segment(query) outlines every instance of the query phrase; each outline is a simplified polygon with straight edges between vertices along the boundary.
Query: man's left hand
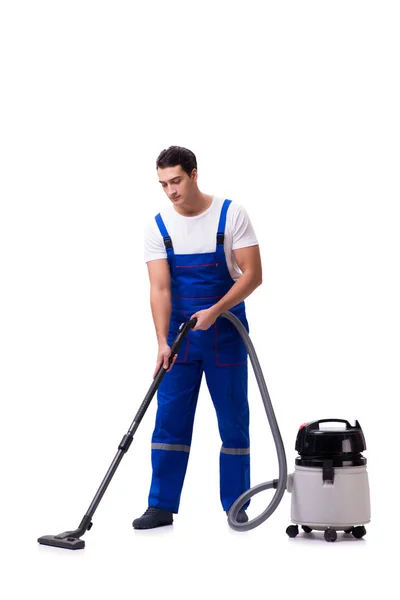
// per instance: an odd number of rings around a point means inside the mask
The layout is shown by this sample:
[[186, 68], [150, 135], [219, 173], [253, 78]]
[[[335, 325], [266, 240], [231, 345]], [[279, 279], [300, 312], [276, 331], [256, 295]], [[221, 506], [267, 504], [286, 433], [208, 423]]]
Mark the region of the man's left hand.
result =
[[213, 324], [218, 316], [212, 309], [212, 306], [210, 308], [198, 311], [191, 316], [190, 319], [197, 318], [197, 322], [193, 330], [206, 330], [210, 328]]

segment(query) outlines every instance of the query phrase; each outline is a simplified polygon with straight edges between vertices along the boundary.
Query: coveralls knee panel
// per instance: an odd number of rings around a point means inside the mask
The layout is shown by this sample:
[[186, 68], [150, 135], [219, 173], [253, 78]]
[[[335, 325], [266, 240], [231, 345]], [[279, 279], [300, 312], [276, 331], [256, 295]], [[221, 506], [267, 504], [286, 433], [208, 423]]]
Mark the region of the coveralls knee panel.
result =
[[[155, 506], [178, 513], [181, 493], [188, 462], [197, 400], [203, 371], [216, 412], [222, 444], [220, 455], [220, 497], [224, 510], [228, 510], [239, 495], [250, 488], [249, 412], [247, 397], [247, 351], [241, 338], [233, 324], [220, 317], [208, 330], [190, 331], [184, 340], [172, 369], [164, 376], [158, 391], [158, 406], [155, 426], [152, 438], [152, 479], [149, 496], [149, 506]], [[230, 201], [225, 199], [221, 212], [216, 239], [216, 250], [210, 253], [178, 255], [174, 253], [172, 241], [159, 214], [155, 219], [164, 240], [171, 274], [172, 311], [168, 339], [170, 345], [175, 337], [180, 325], [198, 310], [208, 308], [226, 294], [234, 283], [227, 266], [223, 244], [226, 216]], [[244, 302], [230, 309], [241, 321], [248, 331]]]

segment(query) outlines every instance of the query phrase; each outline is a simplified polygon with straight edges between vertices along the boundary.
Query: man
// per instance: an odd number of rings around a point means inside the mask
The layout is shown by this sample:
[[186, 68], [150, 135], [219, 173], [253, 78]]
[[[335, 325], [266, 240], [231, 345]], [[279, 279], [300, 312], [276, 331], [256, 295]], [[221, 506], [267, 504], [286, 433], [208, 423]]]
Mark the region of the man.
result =
[[[172, 205], [155, 217], [148, 227], [145, 236], [145, 255], [150, 281], [150, 302], [159, 347], [154, 377], [161, 365], [168, 370], [158, 390], [158, 407], [152, 441], [152, 478], [147, 509], [143, 515], [132, 522], [135, 529], [146, 529], [172, 524], [173, 513], [177, 513], [189, 455], [195, 412], [203, 371], [216, 412], [222, 444], [220, 455], [220, 495], [223, 508], [227, 513], [237, 497], [250, 488], [249, 411], [247, 397], [247, 351], [234, 325], [219, 315], [229, 309], [248, 328], [243, 300], [262, 283], [262, 270], [258, 242], [245, 210], [236, 203], [203, 193], [199, 189], [196, 157], [190, 150], [174, 145], [160, 153], [156, 163], [159, 180]], [[196, 317], [197, 324], [188, 334], [170, 366], [170, 347], [181, 323]], [[247, 522], [247, 502], [237, 516], [239, 522]]]

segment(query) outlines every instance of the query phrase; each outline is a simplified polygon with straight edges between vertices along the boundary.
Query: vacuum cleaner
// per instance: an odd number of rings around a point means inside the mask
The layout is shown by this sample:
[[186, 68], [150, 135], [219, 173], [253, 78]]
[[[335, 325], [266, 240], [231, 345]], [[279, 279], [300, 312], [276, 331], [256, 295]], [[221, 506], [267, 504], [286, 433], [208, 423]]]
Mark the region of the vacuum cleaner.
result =
[[[366, 448], [364, 435], [358, 420], [353, 427], [346, 419], [323, 419], [306, 423], [300, 426], [295, 445], [298, 455], [295, 461], [295, 471], [288, 476], [285, 451], [266, 384], [251, 340], [244, 326], [232, 313], [227, 312], [222, 315], [235, 325], [247, 349], [260, 391], [277, 451], [279, 471], [279, 478], [256, 486], [241, 495], [233, 504], [228, 513], [228, 521], [231, 528], [237, 531], [249, 531], [262, 523], [276, 510], [286, 490], [291, 494], [291, 519], [294, 525], [289, 525], [286, 530], [287, 535], [292, 538], [298, 536], [300, 524], [307, 535], [314, 531], [324, 531], [325, 541], [334, 542], [337, 538], [337, 531], [343, 531], [360, 540], [366, 533], [365, 524], [370, 523], [370, 496], [366, 460], [362, 453]], [[242, 506], [254, 495], [271, 488], [277, 489], [271, 502], [261, 515], [245, 523], [237, 522], [236, 517]], [[334, 425], [327, 428], [321, 427], [324, 423]]]
[[[298, 525], [301, 525], [304, 532], [309, 534], [313, 530], [324, 530], [325, 541], [334, 542], [337, 538], [337, 531], [342, 530], [346, 533], [350, 533], [359, 540], [367, 533], [364, 524], [370, 521], [370, 505], [368, 476], [366, 468], [366, 460], [361, 453], [366, 447], [363, 433], [358, 420], [353, 427], [348, 421], [340, 419], [323, 419], [302, 425], [298, 431], [295, 448], [299, 452], [295, 462], [295, 472], [289, 476], [287, 488], [292, 494], [291, 501], [291, 518], [294, 525], [290, 525], [286, 530], [289, 537], [296, 537], [299, 532]], [[320, 427], [324, 424], [333, 423], [334, 427]], [[340, 423], [342, 427], [338, 428], [336, 423]]]
[[[235, 531], [248, 531], [260, 525], [276, 510], [286, 490], [292, 494], [291, 520], [295, 524], [289, 526], [286, 531], [289, 537], [296, 537], [300, 531], [297, 526], [301, 525], [305, 533], [310, 533], [313, 529], [323, 531], [326, 541], [335, 541], [340, 529], [360, 539], [366, 532], [364, 525], [370, 521], [370, 507], [368, 477], [366, 469], [366, 460], [361, 453], [366, 448], [363, 433], [357, 421], [354, 428], [346, 421], [339, 419], [325, 419], [304, 424], [300, 427], [296, 441], [296, 449], [299, 454], [295, 466], [295, 472], [288, 476], [285, 450], [268, 391], [256, 353], [246, 329], [237, 317], [228, 311], [221, 314], [236, 327], [247, 349], [260, 391], [277, 451], [279, 474], [278, 479], [263, 483], [249, 489], [234, 502], [228, 513], [228, 525]], [[83, 549], [86, 542], [80, 538], [93, 526], [92, 518], [119, 465], [131, 444], [135, 433], [167, 370], [161, 365], [128, 431], [123, 437], [118, 447], [118, 451], [78, 528], [55, 535], [46, 535], [38, 538], [39, 544], [74, 550]], [[276, 491], [270, 503], [261, 515], [245, 523], [239, 523], [236, 519], [239, 511], [246, 501], [258, 493], [272, 487]], [[171, 345], [171, 362], [189, 331], [198, 322], [195, 318], [181, 324], [176, 337]], [[345, 423], [346, 427], [339, 430], [322, 430], [319, 426], [322, 422], [335, 422]]]

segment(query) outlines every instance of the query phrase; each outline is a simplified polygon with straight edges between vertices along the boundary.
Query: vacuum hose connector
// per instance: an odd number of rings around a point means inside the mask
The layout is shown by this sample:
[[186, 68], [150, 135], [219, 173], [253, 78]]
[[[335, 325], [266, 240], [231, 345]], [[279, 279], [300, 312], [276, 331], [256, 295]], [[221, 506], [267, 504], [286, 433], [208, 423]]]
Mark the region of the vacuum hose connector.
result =
[[[246, 347], [255, 375], [269, 422], [276, 448], [279, 468], [279, 478], [274, 480], [257, 485], [251, 488], [240, 496], [233, 504], [228, 513], [228, 522], [230, 527], [236, 531], [248, 531], [262, 524], [275, 510], [278, 506], [286, 490], [287, 482], [287, 466], [285, 450], [268, 391], [260, 365], [253, 345], [246, 329], [240, 320], [234, 315], [228, 311], [220, 315], [230, 321], [237, 329]], [[246, 523], [241, 523], [237, 522], [236, 518], [240, 509], [250, 498], [263, 491], [271, 488], [277, 489], [269, 505], [260, 515]]]

